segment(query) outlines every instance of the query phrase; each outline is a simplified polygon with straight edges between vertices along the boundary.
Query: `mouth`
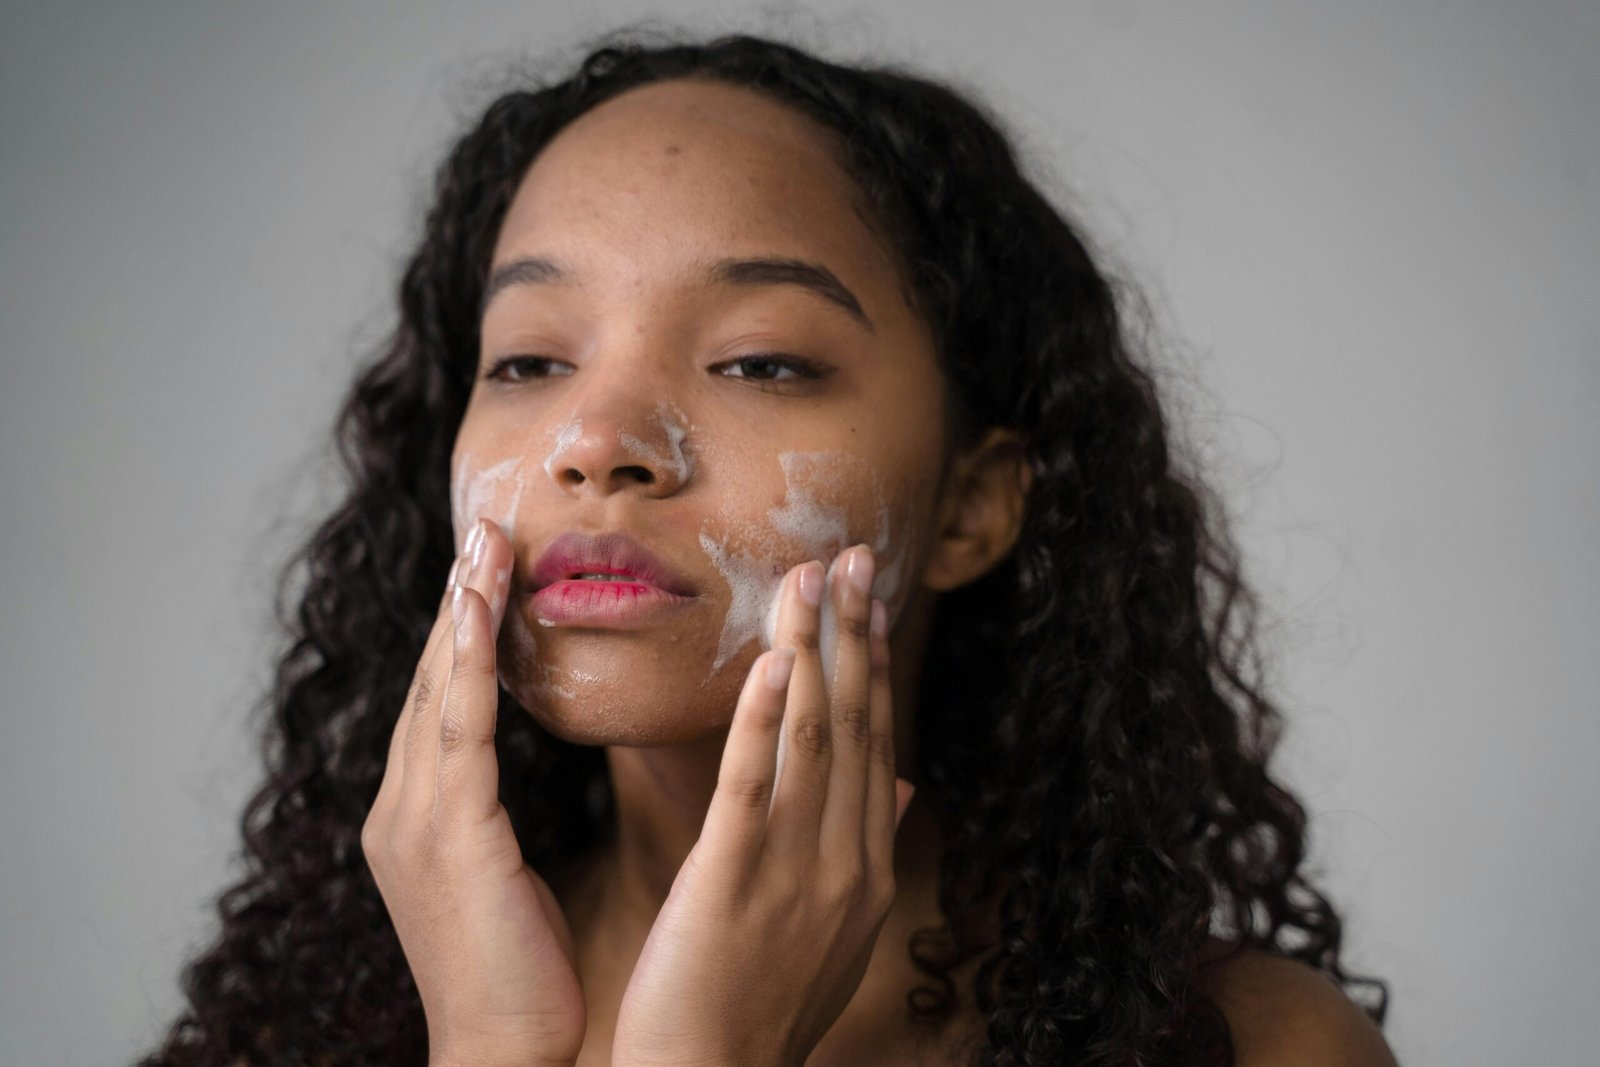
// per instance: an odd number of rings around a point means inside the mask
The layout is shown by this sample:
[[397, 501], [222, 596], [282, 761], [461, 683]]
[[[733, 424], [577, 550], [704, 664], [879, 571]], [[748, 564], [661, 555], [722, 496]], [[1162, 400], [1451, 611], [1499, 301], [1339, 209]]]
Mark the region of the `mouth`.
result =
[[698, 592], [685, 577], [632, 536], [620, 530], [596, 535], [570, 530], [554, 539], [541, 555], [525, 588], [541, 623], [590, 624], [600, 626], [623, 626], [653, 622], [660, 616], [697, 600]]

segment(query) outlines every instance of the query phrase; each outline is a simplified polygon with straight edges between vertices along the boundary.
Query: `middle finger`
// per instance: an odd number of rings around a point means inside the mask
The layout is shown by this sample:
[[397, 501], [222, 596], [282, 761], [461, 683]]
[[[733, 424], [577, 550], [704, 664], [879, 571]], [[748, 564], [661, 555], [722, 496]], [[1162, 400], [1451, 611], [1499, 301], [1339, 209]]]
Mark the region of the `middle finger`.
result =
[[864, 812], [867, 789], [868, 749], [873, 725], [869, 690], [871, 585], [875, 563], [869, 546], [860, 543], [848, 550], [833, 576], [832, 589], [828, 590], [836, 613], [836, 661], [823, 667], [829, 674], [833, 745], [829, 782], [822, 814], [821, 845], [827, 855], [844, 855], [847, 848], [860, 850], [865, 824]]
[[826, 574], [820, 562], [812, 560], [796, 568], [786, 586], [775, 635], [774, 647], [793, 647], [795, 654], [781, 727], [774, 792], [767, 834], [768, 847], [779, 854], [802, 858], [816, 855], [820, 816], [828, 784], [832, 734], [821, 659], [822, 607], [826, 599]]

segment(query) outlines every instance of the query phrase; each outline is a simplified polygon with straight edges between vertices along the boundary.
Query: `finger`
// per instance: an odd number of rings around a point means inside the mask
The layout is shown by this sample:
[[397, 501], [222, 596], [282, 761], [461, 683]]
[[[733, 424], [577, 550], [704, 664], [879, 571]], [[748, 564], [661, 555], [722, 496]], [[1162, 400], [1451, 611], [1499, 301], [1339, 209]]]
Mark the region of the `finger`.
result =
[[874, 563], [870, 547], [861, 543], [843, 553], [827, 594], [835, 608], [835, 662], [823, 666], [829, 677], [830, 726], [833, 739], [829, 780], [821, 817], [820, 846], [829, 855], [864, 854], [863, 839], [869, 766], [868, 751], [874, 725], [871, 702], [869, 629], [872, 602], [870, 592]]
[[426, 687], [434, 669], [434, 662], [445, 635], [451, 633], [453, 628], [450, 610], [451, 599], [464, 558], [459, 555], [452, 565], [439, 601], [434, 623], [418, 661], [414, 676], [391, 734], [384, 776], [373, 806], [393, 803], [400, 793], [404, 774], [404, 747], [412, 719], [412, 710], [421, 689]]
[[453, 609], [452, 665], [440, 709], [434, 818], [443, 822], [464, 825], [491, 818], [498, 808], [498, 764], [494, 748], [498, 698], [494, 648], [490, 633], [491, 607], [477, 590], [467, 586], [458, 593]]
[[724, 865], [723, 869], [745, 869], [758, 859], [771, 805], [776, 774], [776, 752], [783, 721], [786, 695], [795, 660], [794, 649], [778, 648], [762, 653], [754, 662], [740, 694], [719, 769], [717, 785], [706, 816], [698, 848], [706, 849], [707, 858]]
[[486, 600], [490, 608], [491, 637], [498, 638], [507, 606], [510, 576], [514, 558], [514, 549], [502, 527], [496, 522], [486, 520], [484, 524], [483, 558], [482, 573], [470, 583]]
[[894, 746], [894, 712], [890, 681], [890, 653], [887, 632], [887, 612], [883, 601], [875, 599], [872, 604], [870, 629], [871, 665], [872, 740], [869, 751], [865, 834], [868, 862], [872, 869], [888, 874], [894, 872], [893, 843], [898, 824], [899, 807]]
[[787, 580], [775, 633], [775, 646], [795, 649], [795, 660], [790, 679], [782, 722], [777, 775], [767, 838], [771, 848], [782, 855], [803, 856], [816, 854], [821, 810], [827, 788], [832, 737], [819, 648], [826, 573], [819, 561], [810, 561], [792, 570]]
[[[404, 746], [404, 768], [401, 784], [400, 804], [407, 809], [426, 814], [431, 813], [436, 789], [439, 745], [439, 717], [453, 659], [454, 619], [448, 612], [445, 616], [445, 631], [418, 687]], [[482, 589], [485, 567], [485, 543], [488, 524], [480, 518], [470, 533], [466, 544], [467, 560], [457, 574], [459, 588]]]

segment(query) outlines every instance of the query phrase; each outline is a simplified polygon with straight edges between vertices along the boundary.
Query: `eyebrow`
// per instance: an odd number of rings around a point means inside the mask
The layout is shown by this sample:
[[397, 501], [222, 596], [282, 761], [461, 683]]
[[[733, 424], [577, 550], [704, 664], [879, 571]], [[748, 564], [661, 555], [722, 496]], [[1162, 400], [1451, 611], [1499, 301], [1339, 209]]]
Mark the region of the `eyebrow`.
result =
[[[703, 271], [707, 283], [746, 287], [793, 285], [814, 293], [846, 311], [869, 333], [875, 330], [874, 324], [850, 289], [830, 270], [821, 264], [794, 258], [770, 256], [749, 258], [726, 258], [711, 262]], [[552, 259], [533, 256], [516, 259], [495, 268], [488, 281], [479, 308], [479, 322], [493, 298], [506, 288], [522, 285], [551, 285], [576, 286], [580, 284], [575, 274]]]

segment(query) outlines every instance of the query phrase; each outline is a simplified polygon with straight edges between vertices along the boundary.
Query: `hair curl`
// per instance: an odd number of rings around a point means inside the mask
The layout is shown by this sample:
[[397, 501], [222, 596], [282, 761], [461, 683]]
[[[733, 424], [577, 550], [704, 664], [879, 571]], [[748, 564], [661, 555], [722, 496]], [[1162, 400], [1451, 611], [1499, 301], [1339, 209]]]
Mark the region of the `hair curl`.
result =
[[[1176, 472], [1154, 380], [1134, 360], [1113, 287], [1073, 227], [1021, 171], [1002, 125], [980, 105], [942, 84], [893, 67], [836, 66], [790, 45], [742, 35], [689, 44], [626, 31], [597, 43], [569, 78], [499, 96], [453, 147], [438, 172], [423, 234], [399, 282], [399, 322], [340, 409], [335, 442], [352, 488], [280, 574], [275, 610], [291, 639], [277, 669], [262, 746], [267, 775], [241, 819], [247, 873], [219, 897], [220, 936], [182, 972], [188, 1006], [142, 1065], [250, 1062], [424, 1063], [427, 1039], [421, 1002], [358, 839], [385, 770], [387, 742], [436, 611], [438, 585], [452, 560], [448, 456], [471, 390], [481, 299], [493, 244], [519, 181], [543, 146], [573, 119], [620, 92], [667, 78], [700, 77], [752, 88], [797, 109], [831, 132], [872, 224], [898, 259], [908, 300], [929, 324], [954, 400], [954, 439], [1000, 424], [1025, 433], [1034, 480], [1018, 545], [993, 571], [937, 603], [915, 727], [920, 776], [943, 795], [942, 927], [917, 931], [909, 955], [931, 980], [907, 997], [912, 1018], [932, 1025], [951, 1017], [963, 997], [948, 972], [980, 958], [973, 996], [987, 1024], [973, 1064], [1151, 1064], [1231, 1061], [1225, 1021], [1196, 985], [1208, 935], [1303, 961], [1347, 985], [1376, 987], [1375, 1022], [1386, 1016], [1388, 986], [1340, 967], [1341, 919], [1304, 873], [1306, 811], [1267, 770], [1281, 715], [1263, 692], [1253, 596], [1243, 584], [1220, 502], [1202, 483]], [[553, 871], [581, 856], [607, 829], [612, 804], [604, 753], [547, 734], [502, 691], [497, 746], [504, 802], [531, 865]], [[292, 620], [286, 607], [302, 568], [306, 579]]]

